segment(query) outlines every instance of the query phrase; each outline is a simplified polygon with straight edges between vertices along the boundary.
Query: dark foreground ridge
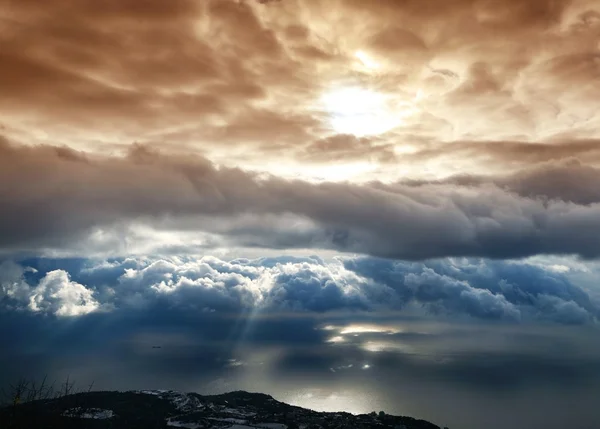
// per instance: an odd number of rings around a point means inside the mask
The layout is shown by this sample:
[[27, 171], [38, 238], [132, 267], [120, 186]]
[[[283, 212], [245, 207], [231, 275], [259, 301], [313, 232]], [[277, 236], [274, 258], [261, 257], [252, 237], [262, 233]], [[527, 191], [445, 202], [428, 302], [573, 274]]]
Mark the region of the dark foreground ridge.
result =
[[192, 429], [358, 429], [362, 428], [397, 429], [441, 429], [437, 426], [424, 420], [375, 413], [356, 415], [340, 412], [329, 413], [312, 411], [280, 402], [268, 395], [241, 391], [212, 396], [161, 390], [145, 390], [125, 392], [91, 392], [74, 394], [55, 399], [34, 401], [0, 409], [0, 427], [26, 429], [62, 428], [125, 429], [183, 428]]

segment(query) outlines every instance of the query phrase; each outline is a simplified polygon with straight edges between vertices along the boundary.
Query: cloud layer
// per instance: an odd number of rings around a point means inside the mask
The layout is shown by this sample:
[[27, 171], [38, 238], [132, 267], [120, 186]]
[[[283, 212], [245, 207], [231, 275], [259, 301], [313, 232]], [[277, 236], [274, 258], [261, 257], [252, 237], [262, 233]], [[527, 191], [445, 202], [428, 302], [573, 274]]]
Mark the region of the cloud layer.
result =
[[[528, 0], [524, 1], [452, 0], [441, 7], [432, 1], [378, 2], [377, 6], [357, 1], [290, 0], [270, 2], [247, 0], [176, 0], [166, 4], [157, 0], [108, 2], [99, 7], [94, 1], [4, 2], [9, 6], [2, 9], [0, 103], [3, 134], [24, 144], [41, 143], [63, 144], [96, 152], [122, 152], [133, 140], [177, 152], [202, 152], [217, 163], [305, 178], [395, 179], [400, 178], [434, 179], [454, 174], [515, 171], [547, 160], [574, 156], [598, 166], [598, 100], [600, 10], [594, 0]], [[360, 109], [365, 100], [353, 99], [334, 112], [321, 99], [342, 87], [381, 95], [397, 126], [381, 134], [356, 138], [351, 132], [362, 117], [374, 114]], [[334, 127], [337, 120], [350, 126], [347, 130]], [[347, 122], [348, 104], [355, 105]], [[331, 173], [330, 167], [337, 166], [343, 173]]]
[[[97, 389], [134, 389], [152, 387], [209, 393], [241, 389], [269, 392], [279, 399], [314, 408], [360, 412], [378, 410], [427, 418], [436, 423], [467, 428], [521, 426], [559, 428], [569, 424], [592, 427], [598, 419], [594, 393], [600, 385], [600, 347], [597, 322], [600, 301], [593, 301], [573, 280], [578, 264], [561, 267], [531, 261], [447, 260], [413, 263], [367, 258], [322, 259], [318, 257], [284, 257], [226, 260], [209, 256], [202, 258], [133, 258], [114, 260], [60, 259], [30, 259], [16, 263], [4, 262], [0, 268], [0, 340], [4, 346], [0, 359], [0, 385], [23, 375], [61, 381], [68, 375], [82, 387], [94, 381]], [[562, 409], [566, 395], [573, 403], [566, 412]]]
[[241, 312], [319, 314], [342, 311], [375, 312], [393, 312], [464, 319], [496, 320], [512, 323], [547, 321], [562, 324], [595, 324], [600, 313], [599, 303], [593, 301], [585, 291], [572, 283], [564, 273], [551, 271], [530, 263], [475, 260], [444, 260], [421, 263], [398, 262], [369, 258], [349, 258], [327, 262], [317, 257], [305, 258], [241, 259], [226, 261], [213, 257], [205, 257], [199, 260], [175, 258], [163, 259], [129, 259], [109, 261], [83, 261], [84, 265], [74, 265], [68, 260], [57, 260], [45, 273], [38, 270], [49, 263], [35, 260], [27, 269], [8, 261], [1, 266], [4, 309], [23, 310], [62, 317], [83, 315], [91, 312], [136, 311], [161, 306], [188, 312], [236, 314]]
[[8, 251], [62, 250], [87, 254], [101, 252], [119, 255], [134, 253], [168, 252], [199, 253], [202, 249], [232, 246], [283, 249], [305, 248], [326, 249], [405, 259], [422, 259], [449, 256], [476, 256], [498, 258], [512, 258], [543, 254], [571, 254], [593, 259], [600, 254], [599, 199], [600, 170], [577, 163], [548, 166], [504, 177], [460, 177], [434, 182], [401, 182], [393, 184], [312, 183], [250, 173], [240, 169], [219, 167], [202, 157], [163, 155], [142, 146], [134, 146], [127, 157], [101, 157], [54, 146], [21, 147], [5, 144], [0, 145], [0, 197], [4, 204], [0, 217], [0, 247]]
[[1, 135], [0, 150], [0, 249], [4, 252], [88, 254], [202, 253], [206, 249], [241, 247], [277, 249], [314, 248], [412, 260], [451, 256], [511, 258], [548, 254], [596, 258], [600, 253], [598, 216], [600, 169], [598, 100], [600, 8], [589, 0], [523, 1], [454, 0], [435, 7], [429, 2], [304, 1], [196, 0], [107, 2], [50, 0], [44, 3], [12, 2], [2, 11], [0, 90]]

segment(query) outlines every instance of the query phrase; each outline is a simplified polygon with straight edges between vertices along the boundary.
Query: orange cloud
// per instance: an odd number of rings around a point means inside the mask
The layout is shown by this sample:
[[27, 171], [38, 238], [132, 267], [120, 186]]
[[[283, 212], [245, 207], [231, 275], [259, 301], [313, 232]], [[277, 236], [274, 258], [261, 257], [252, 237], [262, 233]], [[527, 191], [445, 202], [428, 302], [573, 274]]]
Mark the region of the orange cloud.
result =
[[[48, 0], [44, 2], [0, 0], [0, 101], [1, 133], [12, 144], [3, 146], [4, 170], [5, 192], [13, 214], [2, 228], [8, 238], [17, 218], [33, 219], [38, 204], [48, 204], [48, 222], [31, 227], [26, 240], [17, 237], [13, 244], [63, 231], [65, 222], [83, 230], [125, 219], [166, 217], [173, 211], [180, 217], [251, 214], [278, 217], [285, 213], [318, 235], [314, 238], [298, 237], [263, 245], [320, 245], [351, 250], [355, 248], [379, 254], [404, 255], [405, 249], [383, 247], [358, 225], [369, 220], [364, 206], [379, 206], [375, 213], [395, 213], [396, 218], [411, 221], [422, 205], [442, 210], [461, 204], [448, 189], [460, 185], [460, 193], [487, 201], [487, 186], [493, 186], [510, 207], [535, 206], [539, 194], [582, 205], [597, 203], [591, 189], [600, 160], [596, 149], [600, 126], [600, 45], [600, 6], [589, 0], [469, 0], [435, 1], [289, 0], [260, 2], [247, 0], [95, 1]], [[345, 202], [344, 211], [366, 212], [349, 235], [335, 222], [340, 213], [332, 207], [318, 209], [323, 199], [337, 201], [359, 192], [359, 206]], [[539, 184], [556, 183], [546, 176], [536, 182], [526, 171], [573, 171], [579, 165], [582, 193], [570, 185], [557, 192]], [[367, 183], [402, 184], [411, 201], [390, 205]], [[185, 177], [138, 164], [156, 150], [177, 162]], [[468, 227], [456, 226], [466, 236], [440, 246], [440, 254], [478, 253], [475, 247], [456, 244], [479, 235]], [[204, 176], [180, 160], [194, 160], [222, 185], [204, 187]], [[261, 226], [246, 219], [237, 231], [250, 242]], [[117, 200], [114, 208], [99, 216], [86, 206], [105, 206], [103, 198]], [[245, 197], [253, 192], [236, 190], [244, 182], [262, 196], [258, 200]], [[438, 233], [437, 214], [428, 213], [430, 233]], [[407, 184], [428, 184], [426, 198], [414, 195], [416, 187]], [[472, 215], [457, 212], [455, 222], [471, 225]], [[206, 212], [196, 207], [200, 187], [207, 205]], [[67, 222], [64, 206], [80, 213]], [[530, 249], [553, 252], [555, 247], [538, 244]], [[478, 219], [476, 228], [492, 228], [490, 221]], [[331, 94], [345, 94], [332, 103], [326, 99]], [[538, 220], [522, 223], [525, 231]], [[156, 197], [167, 192], [173, 201]], [[21, 198], [11, 186], [21, 187]], [[575, 247], [568, 251], [586, 253]]]

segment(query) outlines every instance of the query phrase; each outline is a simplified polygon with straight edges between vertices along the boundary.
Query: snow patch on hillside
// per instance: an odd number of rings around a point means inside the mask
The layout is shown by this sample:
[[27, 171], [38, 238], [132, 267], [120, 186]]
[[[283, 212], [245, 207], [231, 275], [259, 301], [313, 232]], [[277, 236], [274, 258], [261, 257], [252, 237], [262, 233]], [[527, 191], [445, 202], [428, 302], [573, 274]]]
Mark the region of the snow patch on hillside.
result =
[[66, 417], [82, 418], [87, 419], [97, 419], [101, 420], [113, 418], [115, 415], [113, 411], [109, 410], [94, 408], [89, 408], [85, 409], [80, 407], [66, 410], [62, 415]]
[[152, 395], [168, 400], [175, 406], [178, 411], [187, 413], [188, 412], [199, 410], [204, 408], [204, 404], [194, 395], [179, 392], [170, 390], [138, 390], [133, 393]]
[[190, 429], [198, 429], [202, 426], [200, 424], [188, 422], [184, 422], [169, 420], [167, 420], [167, 426], [174, 427]]
[[255, 426], [259, 428], [272, 429], [287, 429], [287, 425], [280, 423], [256, 423]]
[[210, 417], [207, 419], [211, 420], [220, 421], [229, 423], [242, 424], [246, 424], [247, 422], [246, 420], [234, 418], [214, 418]]

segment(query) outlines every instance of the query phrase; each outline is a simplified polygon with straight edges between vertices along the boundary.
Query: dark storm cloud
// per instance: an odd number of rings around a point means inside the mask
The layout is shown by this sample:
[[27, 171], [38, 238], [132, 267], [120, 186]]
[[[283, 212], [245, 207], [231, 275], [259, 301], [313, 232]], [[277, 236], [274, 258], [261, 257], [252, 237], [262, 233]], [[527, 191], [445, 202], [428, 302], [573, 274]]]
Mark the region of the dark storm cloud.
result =
[[[600, 201], [600, 194], [598, 186], [600, 182], [600, 169], [584, 163], [576, 157], [569, 157], [559, 146], [551, 145], [531, 145], [515, 144], [526, 152], [519, 155], [513, 154], [517, 157], [526, 158], [528, 153], [539, 155], [545, 153], [547, 149], [551, 154], [555, 148], [557, 152], [557, 162], [541, 162], [536, 166], [505, 177], [497, 177], [470, 175], [459, 175], [436, 181], [404, 181], [403, 184], [416, 186], [431, 185], [449, 185], [469, 187], [475, 189], [488, 185], [493, 185], [526, 198], [561, 201], [582, 205], [594, 205]], [[581, 153], [579, 157], [588, 159], [598, 147], [596, 142], [589, 142], [581, 146], [585, 152], [590, 151], [590, 153]], [[498, 150], [502, 151], [503, 143], [498, 143]]]
[[[73, 249], [84, 242], [88, 252], [93, 252], [95, 243], [107, 237], [114, 240], [107, 249], [118, 255], [118, 242], [127, 237], [129, 227], [137, 223], [158, 231], [202, 231], [220, 236], [222, 244], [280, 248], [321, 248], [407, 259], [418, 259], [448, 256], [477, 256], [499, 258], [521, 257], [538, 254], [574, 254], [588, 258], [600, 255], [598, 197], [593, 184], [600, 181], [598, 170], [575, 163], [556, 165], [492, 180], [471, 179], [434, 183], [383, 185], [361, 185], [328, 183], [316, 184], [255, 175], [238, 169], [218, 168], [202, 157], [165, 156], [135, 145], [127, 157], [99, 157], [52, 146], [16, 147], [5, 143], [1, 145], [0, 192], [4, 207], [0, 215], [0, 246], [6, 250]], [[162, 244], [159, 238], [151, 237], [158, 249]], [[134, 246], [139, 237], [131, 236], [129, 242]]]

